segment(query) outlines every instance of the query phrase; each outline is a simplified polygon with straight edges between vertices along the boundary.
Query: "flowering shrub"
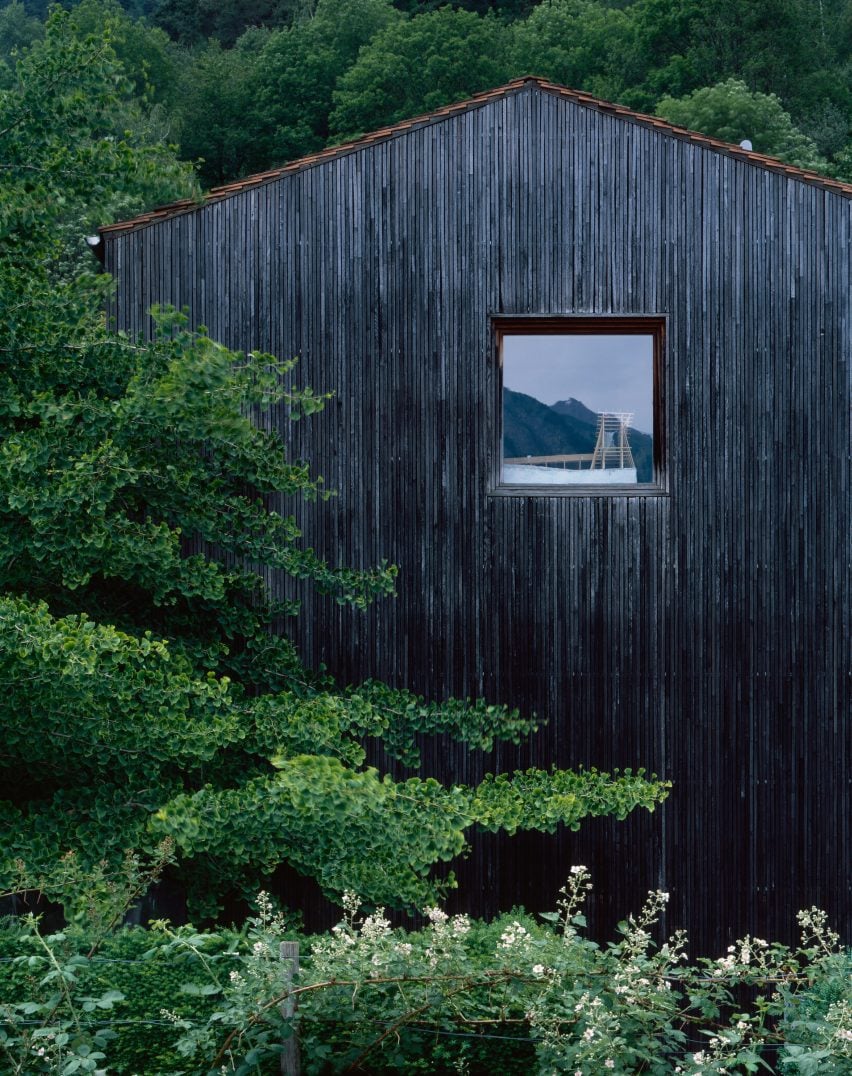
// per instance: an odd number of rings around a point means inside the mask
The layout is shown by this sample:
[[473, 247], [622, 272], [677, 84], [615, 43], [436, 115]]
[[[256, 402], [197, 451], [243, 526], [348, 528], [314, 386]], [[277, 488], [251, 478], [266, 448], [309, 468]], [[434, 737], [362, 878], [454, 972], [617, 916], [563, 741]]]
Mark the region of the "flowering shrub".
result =
[[[188, 1028], [179, 1046], [203, 1071], [245, 1073], [267, 1053], [275, 1053], [282, 1034], [298, 1033], [305, 1072], [448, 1070], [469, 1071], [470, 1052], [496, 1041], [503, 1051], [510, 1042], [527, 1071], [591, 1076], [600, 1073], [702, 1074], [765, 1071], [806, 1074], [852, 1072], [852, 961], [818, 909], [800, 912], [801, 944], [795, 949], [746, 935], [721, 958], [688, 962], [686, 933], [679, 931], [657, 946], [652, 933], [669, 895], [652, 892], [640, 912], [620, 925], [620, 940], [602, 948], [583, 935], [582, 901], [592, 884], [585, 867], [574, 867], [556, 910], [537, 921], [524, 913], [504, 916], [489, 925], [427, 907], [424, 928], [413, 932], [393, 928], [380, 907], [360, 918], [358, 897], [346, 894], [343, 921], [326, 936], [307, 941], [299, 981], [291, 985], [278, 955], [276, 923], [264, 898], [249, 928], [254, 947], [226, 996], [231, 1005], [218, 1008], [204, 1029]], [[295, 1028], [286, 1027], [278, 1008], [285, 996], [297, 1001]], [[737, 1001], [743, 987], [751, 988], [751, 1003]], [[443, 1062], [432, 1068], [429, 1060], [440, 1050]], [[504, 1062], [499, 1071], [516, 1071]]]
[[[668, 895], [652, 892], [641, 910], [621, 924], [617, 941], [600, 947], [585, 935], [582, 903], [592, 884], [586, 868], [574, 867], [555, 911], [536, 918], [517, 910], [488, 924], [427, 906], [421, 930], [396, 929], [380, 907], [361, 912], [359, 897], [346, 893], [342, 922], [326, 935], [301, 938], [300, 973], [280, 958], [280, 940], [295, 937], [292, 926], [261, 893], [256, 913], [240, 935], [154, 925], [140, 966], [179, 969], [180, 986], [165, 1006], [157, 993], [151, 1009], [132, 1011], [121, 991], [110, 990], [102, 967], [94, 990], [90, 957], [73, 950], [65, 934], [39, 939], [32, 923], [16, 928], [21, 938], [14, 966], [26, 970], [28, 996], [0, 1003], [0, 1054], [3, 1072], [152, 1071], [132, 1063], [125, 1039], [151, 1023], [176, 1064], [173, 1070], [186, 1074], [255, 1074], [272, 1066], [286, 1036], [297, 1034], [304, 1073], [477, 1072], [567, 1074], [683, 1074], [687, 1076], [764, 1071], [803, 1076], [852, 1072], [852, 959], [817, 908], [800, 912], [801, 943], [795, 949], [746, 935], [722, 957], [689, 962], [682, 930], [657, 945], [653, 935]], [[295, 1020], [281, 1015], [284, 1001], [296, 1002]]]

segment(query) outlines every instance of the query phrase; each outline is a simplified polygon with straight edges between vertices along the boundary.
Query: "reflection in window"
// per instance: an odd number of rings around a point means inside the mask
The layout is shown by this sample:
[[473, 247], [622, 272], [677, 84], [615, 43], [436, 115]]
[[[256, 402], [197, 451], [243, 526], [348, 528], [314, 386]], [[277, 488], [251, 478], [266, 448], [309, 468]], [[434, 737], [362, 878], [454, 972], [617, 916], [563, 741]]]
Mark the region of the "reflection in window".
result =
[[653, 483], [654, 375], [654, 333], [591, 333], [575, 332], [536, 334], [532, 326], [530, 332], [507, 332], [500, 337], [503, 374], [503, 440], [502, 483], [513, 485], [632, 485]]

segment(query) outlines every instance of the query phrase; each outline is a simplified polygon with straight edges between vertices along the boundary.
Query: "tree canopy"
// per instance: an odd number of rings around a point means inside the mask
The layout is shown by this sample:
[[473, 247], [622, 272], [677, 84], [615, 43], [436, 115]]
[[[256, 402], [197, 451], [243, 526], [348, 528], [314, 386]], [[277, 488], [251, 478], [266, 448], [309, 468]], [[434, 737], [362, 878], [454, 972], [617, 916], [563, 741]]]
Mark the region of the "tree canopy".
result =
[[713, 86], [697, 90], [681, 99], [664, 97], [658, 105], [657, 114], [675, 124], [696, 130], [728, 142], [737, 143], [748, 138], [756, 152], [779, 157], [803, 168], [827, 170], [827, 162], [821, 158], [814, 142], [795, 128], [790, 117], [776, 96], [750, 91], [744, 82], [733, 78]]
[[508, 41], [504, 25], [492, 16], [481, 17], [471, 13], [446, 7], [407, 21], [397, 21], [378, 33], [359, 53], [354, 63], [339, 80], [334, 96], [335, 105], [329, 120], [331, 132], [341, 139], [363, 133], [410, 116], [428, 111], [507, 81], [510, 76]]
[[[137, 92], [147, 102], [150, 128], [163, 141], [174, 141], [182, 158], [197, 162], [202, 184], [211, 186], [274, 167], [349, 136], [428, 111], [523, 75], [536, 74], [644, 112], [734, 80], [749, 94], [776, 98], [792, 124], [790, 138], [770, 140], [783, 160], [812, 160], [827, 173], [848, 179], [852, 137], [852, 10], [847, 0], [723, 0], [713, 4], [698, 0], [550, 0], [536, 3], [519, 0], [268, 0], [264, 2], [189, 0], [67, 0], [74, 15], [67, 30], [81, 35], [108, 27], [114, 51]], [[46, 5], [40, 0], [10, 0], [0, 11], [0, 85], [9, 78], [14, 54], [42, 37]], [[692, 104], [695, 125], [718, 122], [718, 107], [698, 112]], [[751, 116], [758, 98], [741, 101]]]
[[[208, 187], [279, 165], [353, 134], [390, 124], [524, 75], [539, 75], [646, 112], [734, 79], [750, 93], [776, 97], [794, 129], [790, 138], [774, 141], [783, 160], [813, 159], [827, 173], [848, 178], [852, 138], [852, 10], [846, 0], [725, 0], [712, 4], [699, 0], [551, 0], [458, 0], [450, 4], [429, 0], [232, 0], [225, 4], [199, 0], [67, 0], [74, 16], [68, 30], [83, 35], [106, 26], [125, 74], [150, 105], [149, 118], [162, 140], [176, 142], [181, 158], [200, 163], [200, 179]], [[42, 0], [11, 0], [0, 11], [0, 61], [41, 37], [46, 8]], [[698, 125], [717, 116], [693, 110]], [[815, 143], [816, 156], [809, 156], [802, 138]]]
[[512, 57], [513, 72], [537, 75], [574, 88], [581, 88], [607, 99], [617, 98], [629, 76], [629, 66], [632, 61], [627, 45], [630, 17], [625, 11], [607, 9], [596, 0], [554, 0], [553, 3], [537, 5], [526, 20], [515, 26]]
[[0, 85], [6, 85], [11, 78], [11, 69], [14, 65], [16, 55], [43, 36], [43, 25], [38, 19], [27, 14], [24, 5], [17, 0], [14, 0], [0, 10]]

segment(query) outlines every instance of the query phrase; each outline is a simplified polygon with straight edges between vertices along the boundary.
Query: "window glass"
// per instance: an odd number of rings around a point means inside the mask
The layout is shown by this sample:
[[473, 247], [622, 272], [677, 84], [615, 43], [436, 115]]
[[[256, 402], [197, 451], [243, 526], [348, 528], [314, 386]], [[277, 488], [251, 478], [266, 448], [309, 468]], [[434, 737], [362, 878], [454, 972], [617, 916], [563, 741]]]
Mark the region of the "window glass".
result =
[[655, 333], [564, 332], [537, 333], [532, 329], [528, 332], [508, 332], [500, 335], [503, 376], [503, 410], [502, 483], [512, 485], [626, 485], [649, 484], [654, 481], [654, 383]]

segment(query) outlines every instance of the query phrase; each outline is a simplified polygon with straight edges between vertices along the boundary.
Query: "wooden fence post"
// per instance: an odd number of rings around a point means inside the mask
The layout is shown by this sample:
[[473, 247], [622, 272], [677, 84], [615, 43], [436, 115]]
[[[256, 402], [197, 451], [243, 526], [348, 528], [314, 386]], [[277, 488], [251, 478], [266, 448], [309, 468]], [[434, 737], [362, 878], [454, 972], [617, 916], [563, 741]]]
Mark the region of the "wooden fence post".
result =
[[[282, 1017], [290, 1022], [291, 1034], [284, 1040], [280, 1069], [282, 1076], [299, 1076], [300, 1070], [299, 1048], [294, 1018], [296, 1006], [296, 1000], [292, 996], [286, 998], [282, 1003], [280, 1009]], [[284, 981], [288, 989], [292, 987], [294, 978], [299, 970], [299, 942], [285, 941], [280, 943], [280, 959], [287, 963]]]

